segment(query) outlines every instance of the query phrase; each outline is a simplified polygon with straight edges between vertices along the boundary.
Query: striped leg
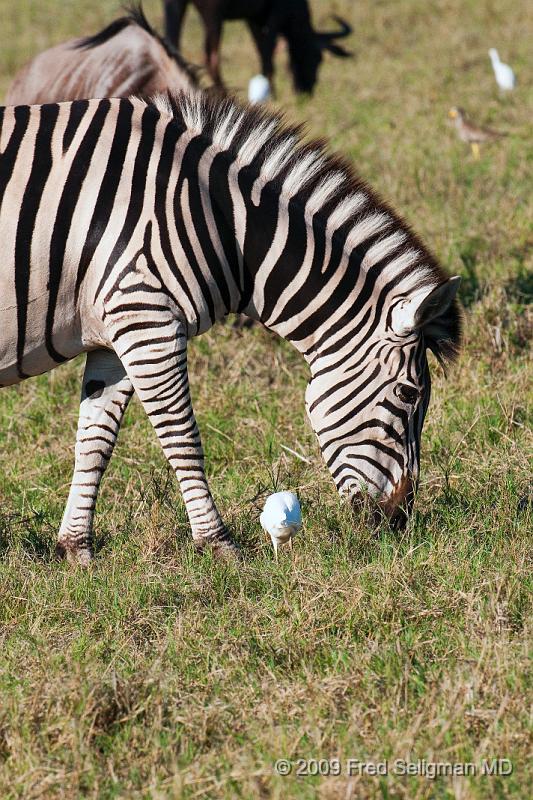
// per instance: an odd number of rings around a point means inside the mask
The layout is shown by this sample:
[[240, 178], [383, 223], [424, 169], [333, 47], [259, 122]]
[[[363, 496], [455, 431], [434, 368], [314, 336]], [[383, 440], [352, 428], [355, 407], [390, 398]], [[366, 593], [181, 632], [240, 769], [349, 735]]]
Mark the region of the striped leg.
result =
[[59, 534], [57, 550], [59, 555], [66, 555], [70, 561], [86, 566], [91, 559], [92, 524], [100, 481], [111, 457], [123, 416], [133, 392], [132, 384], [116, 354], [110, 351], [98, 350], [88, 353], [82, 387], [82, 394], [75, 452], [75, 468], [69, 495]]
[[200, 436], [190, 396], [187, 366], [187, 340], [181, 323], [174, 319], [170, 322], [167, 315], [167, 323], [164, 329], [140, 323], [132, 344], [129, 335], [126, 341], [115, 341], [119, 353], [137, 394], [155, 429], [164, 452], [178, 479], [189, 519], [195, 544], [200, 548], [210, 545], [221, 555], [235, 555], [238, 549], [232, 541], [213, 500], [204, 471], [204, 459]]

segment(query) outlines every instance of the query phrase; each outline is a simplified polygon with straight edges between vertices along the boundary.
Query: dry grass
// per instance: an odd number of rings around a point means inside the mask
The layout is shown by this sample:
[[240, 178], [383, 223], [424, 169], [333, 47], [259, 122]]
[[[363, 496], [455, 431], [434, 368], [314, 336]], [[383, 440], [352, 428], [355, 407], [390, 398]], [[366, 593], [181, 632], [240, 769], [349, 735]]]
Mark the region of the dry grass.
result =
[[[150, 428], [137, 403], [132, 406], [102, 492], [97, 520], [99, 556], [86, 574], [53, 562], [51, 554], [70, 479], [81, 362], [0, 394], [1, 475], [0, 542], [0, 796], [4, 798], [424, 798], [526, 798], [530, 784], [531, 685], [528, 670], [531, 546], [530, 466], [531, 444], [531, 193], [531, 99], [527, 63], [533, 30], [527, 2], [452, 0], [359, 3], [314, 1], [315, 18], [326, 23], [329, 10], [345, 13], [354, 23], [353, 62], [326, 61], [315, 97], [302, 103], [294, 100], [280, 62], [278, 93], [292, 119], [307, 119], [311, 134], [324, 135], [414, 224], [450, 270], [462, 273], [467, 326], [464, 354], [447, 381], [438, 372], [424, 437], [423, 480], [413, 521], [400, 537], [382, 529], [376, 538], [342, 510], [303, 415], [304, 363], [284, 344], [257, 330], [238, 338], [227, 328], [216, 328], [191, 346], [191, 380], [214, 492], [247, 554], [242, 569], [218, 565], [192, 553], [182, 502]], [[27, 56], [67, 36], [91, 32], [114, 16], [114, 2], [1, 1], [0, 92]], [[515, 770], [507, 777], [403, 778], [399, 776], [279, 777], [272, 766], [280, 757], [469, 762], [496, 757], [512, 759]], [[257, 521], [262, 497], [280, 485], [300, 491], [306, 524], [293, 556], [275, 564]], [[477, 163], [446, 125], [446, 111], [453, 103], [465, 106], [474, 119], [508, 131], [509, 137], [484, 149]], [[241, 26], [233, 23], [225, 31], [224, 70], [228, 81], [241, 89], [257, 69], [253, 50]], [[485, 50], [493, 44], [516, 68], [519, 84], [511, 98], [497, 95]], [[191, 14], [185, 51], [200, 60], [199, 26]], [[160, 19], [159, 2], [144, 3], [151, 19]], [[282, 443], [306, 455], [308, 465], [289, 456]]]

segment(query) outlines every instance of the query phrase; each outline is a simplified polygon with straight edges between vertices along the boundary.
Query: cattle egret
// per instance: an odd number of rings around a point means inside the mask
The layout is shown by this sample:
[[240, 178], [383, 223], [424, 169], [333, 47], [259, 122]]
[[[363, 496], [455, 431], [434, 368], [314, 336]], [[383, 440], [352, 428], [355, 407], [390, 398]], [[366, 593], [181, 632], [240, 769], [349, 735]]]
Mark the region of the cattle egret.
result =
[[269, 100], [271, 95], [270, 88], [270, 82], [264, 75], [258, 74], [250, 80], [248, 88], [248, 99], [251, 104], [263, 103]]
[[276, 560], [278, 560], [278, 545], [287, 542], [292, 550], [292, 538], [298, 531], [302, 525], [300, 504], [296, 495], [291, 492], [283, 491], [270, 495], [266, 500], [263, 511], [260, 517], [260, 522], [265, 531], [270, 535], [275, 553]]
[[491, 60], [497, 83], [500, 89], [504, 91], [509, 91], [515, 88], [516, 79], [513, 71], [511, 67], [501, 61], [497, 50], [492, 47], [489, 51], [489, 56]]
[[474, 158], [479, 159], [479, 143], [490, 141], [505, 135], [505, 134], [486, 128], [475, 125], [467, 118], [466, 114], [462, 108], [454, 107], [449, 110], [449, 116], [454, 120], [454, 124], [460, 139], [465, 142], [471, 145]]

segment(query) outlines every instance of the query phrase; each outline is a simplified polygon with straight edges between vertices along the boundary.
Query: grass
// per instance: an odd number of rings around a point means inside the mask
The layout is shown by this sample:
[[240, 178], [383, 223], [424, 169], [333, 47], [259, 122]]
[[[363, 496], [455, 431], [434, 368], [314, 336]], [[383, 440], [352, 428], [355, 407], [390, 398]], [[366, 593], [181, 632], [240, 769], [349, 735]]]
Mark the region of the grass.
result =
[[[528, 673], [531, 617], [531, 360], [531, 111], [533, 95], [527, 76], [532, 29], [524, 0], [347, 3], [313, 2], [315, 19], [325, 25], [330, 10], [345, 14], [354, 23], [353, 62], [326, 60], [315, 96], [307, 101], [294, 100], [279, 56], [278, 99], [293, 120], [306, 120], [311, 134], [326, 136], [415, 226], [450, 271], [462, 273], [467, 335], [462, 358], [446, 380], [434, 367], [434, 391], [423, 440], [423, 477], [413, 521], [400, 536], [383, 529], [375, 536], [341, 507], [303, 414], [306, 367], [288, 346], [257, 329], [240, 337], [219, 326], [191, 345], [191, 380], [213, 491], [247, 558], [239, 570], [193, 553], [182, 500], [139, 404], [132, 404], [100, 497], [96, 526], [98, 558], [87, 573], [53, 561], [52, 552], [70, 480], [82, 363], [78, 360], [50, 374], [0, 393], [0, 794], [1, 798], [445, 798], [526, 798], [531, 784], [531, 677]], [[1, 0], [0, 93], [30, 54], [70, 36], [89, 33], [113, 18], [114, 2]], [[280, 486], [299, 490], [306, 524], [291, 559], [284, 554], [277, 566], [257, 521], [263, 497]], [[513, 761], [511, 776], [428, 777], [394, 775], [394, 759], [475, 763], [498, 757]], [[483, 148], [478, 163], [445, 123], [450, 105], [464, 105], [475, 120], [508, 131], [507, 138]], [[257, 69], [253, 49], [241, 25], [233, 23], [225, 31], [223, 68], [228, 81], [240, 90]], [[278, 759], [342, 759], [343, 775], [280, 777], [272, 765]], [[516, 69], [519, 86], [510, 98], [498, 96], [485, 50], [493, 44]], [[389, 776], [347, 775], [345, 760], [389, 761]], [[200, 27], [191, 12], [184, 49], [191, 58], [201, 59]], [[159, 1], [144, 3], [150, 19], [161, 20]], [[293, 458], [281, 445], [303, 452], [309, 464]]]

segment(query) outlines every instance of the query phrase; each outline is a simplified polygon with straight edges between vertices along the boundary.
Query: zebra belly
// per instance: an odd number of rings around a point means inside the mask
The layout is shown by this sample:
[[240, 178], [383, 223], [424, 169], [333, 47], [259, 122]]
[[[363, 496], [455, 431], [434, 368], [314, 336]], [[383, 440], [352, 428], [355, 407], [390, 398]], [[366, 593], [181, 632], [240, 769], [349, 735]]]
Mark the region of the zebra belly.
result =
[[[28, 377], [34, 376], [50, 371], [60, 363], [49, 353], [45, 335], [45, 323], [48, 306], [48, 293], [29, 301], [27, 305], [27, 316], [22, 359], [18, 358], [19, 338], [18, 333], [19, 319], [16, 306], [0, 309], [0, 387], [16, 384]], [[69, 360], [85, 350], [77, 322], [73, 315], [68, 316], [65, 312], [60, 316], [56, 316], [53, 328], [53, 346], [61, 354], [62, 360]]]

